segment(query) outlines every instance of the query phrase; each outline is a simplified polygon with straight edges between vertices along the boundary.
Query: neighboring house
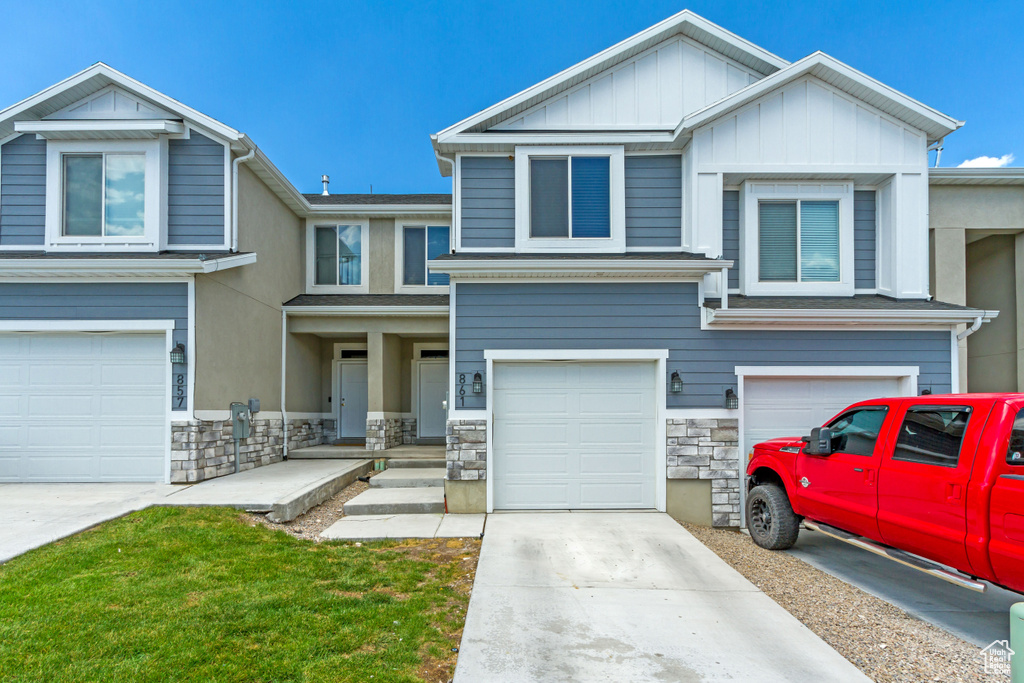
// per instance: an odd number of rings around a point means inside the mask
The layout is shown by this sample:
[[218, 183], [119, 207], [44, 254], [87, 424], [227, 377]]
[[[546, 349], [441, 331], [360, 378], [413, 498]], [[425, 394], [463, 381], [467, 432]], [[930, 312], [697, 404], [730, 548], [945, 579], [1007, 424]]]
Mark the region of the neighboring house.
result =
[[972, 307], [1000, 310], [999, 317], [960, 343], [959, 361], [960, 387], [967, 392], [1019, 392], [1024, 388], [1024, 297], [1020, 293], [1024, 287], [1024, 168], [932, 168], [930, 175], [930, 212], [932, 293], [939, 299]]
[[876, 396], [959, 390], [957, 330], [997, 314], [930, 299], [928, 233], [928, 149], [962, 124], [818, 51], [792, 64], [689, 12], [683, 12], [432, 136], [442, 174], [454, 177], [454, 253], [433, 259], [430, 271], [451, 276], [451, 396], [446, 491], [450, 510], [626, 508], [665, 509], [681, 519], [738, 527], [742, 502], [741, 471], [749, 447], [764, 437], [804, 433], [854, 401]]
[[[333, 379], [356, 392], [342, 424], [342, 436], [365, 436], [367, 419], [397, 421], [398, 440], [416, 441], [418, 432], [443, 442], [447, 328], [444, 276], [426, 275], [427, 254], [446, 247], [451, 204], [449, 195], [303, 197], [246, 136], [101, 63], [0, 112], [0, 481], [197, 481], [234, 472], [235, 462], [229, 420], [231, 403], [259, 399], [252, 437], [240, 440], [241, 468], [279, 461], [289, 448], [317, 444], [337, 433]], [[360, 412], [362, 424], [353, 426], [349, 413]]]

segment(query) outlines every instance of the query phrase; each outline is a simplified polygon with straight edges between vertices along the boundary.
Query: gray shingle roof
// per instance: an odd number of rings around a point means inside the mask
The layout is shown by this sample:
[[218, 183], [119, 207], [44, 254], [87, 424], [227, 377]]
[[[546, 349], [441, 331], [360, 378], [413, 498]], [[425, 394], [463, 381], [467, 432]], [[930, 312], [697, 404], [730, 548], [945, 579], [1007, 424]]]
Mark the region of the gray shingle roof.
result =
[[449, 295], [389, 294], [302, 294], [284, 303], [285, 306], [449, 306]]
[[332, 194], [325, 196], [318, 194], [304, 194], [305, 198], [313, 205], [337, 205], [341, 206], [364, 205], [434, 205], [450, 207], [452, 202], [451, 194]]
[[[960, 311], [979, 310], [942, 301], [915, 299], [896, 299], [879, 295], [857, 295], [850, 297], [754, 297], [733, 295], [728, 298], [729, 309], [762, 310], [782, 309], [789, 310], [904, 310], [927, 311]], [[705, 308], [717, 309], [721, 308], [721, 299], [706, 299], [704, 303]]]
[[482, 260], [512, 260], [628, 260], [651, 261], [709, 260], [706, 255], [686, 252], [641, 252], [619, 253], [514, 253], [508, 252], [500, 253], [482, 253], [460, 252], [441, 255], [432, 260], [441, 261]]

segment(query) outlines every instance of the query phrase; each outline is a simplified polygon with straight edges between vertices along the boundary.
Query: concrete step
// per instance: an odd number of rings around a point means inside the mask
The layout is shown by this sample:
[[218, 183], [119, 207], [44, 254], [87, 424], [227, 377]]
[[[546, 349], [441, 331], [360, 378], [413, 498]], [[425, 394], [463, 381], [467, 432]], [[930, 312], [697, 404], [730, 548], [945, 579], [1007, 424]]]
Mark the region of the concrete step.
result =
[[444, 513], [444, 488], [439, 486], [416, 488], [371, 488], [344, 504], [345, 515], [376, 515]]
[[321, 538], [336, 540], [366, 540], [428, 538], [480, 538], [484, 534], [485, 514], [436, 514], [369, 515], [344, 517], [320, 534]]
[[388, 458], [388, 469], [414, 468], [418, 469], [423, 468], [439, 468], [444, 469], [447, 461], [443, 458]]
[[445, 470], [437, 467], [430, 468], [406, 468], [390, 469], [373, 476], [370, 481], [370, 488], [415, 488], [443, 486]]

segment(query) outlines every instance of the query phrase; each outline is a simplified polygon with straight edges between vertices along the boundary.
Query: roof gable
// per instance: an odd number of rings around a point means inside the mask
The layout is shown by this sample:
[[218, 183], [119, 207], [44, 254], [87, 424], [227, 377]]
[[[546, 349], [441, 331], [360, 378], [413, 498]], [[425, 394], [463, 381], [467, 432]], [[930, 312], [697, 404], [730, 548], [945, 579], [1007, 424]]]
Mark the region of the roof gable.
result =
[[140, 98], [115, 85], [110, 85], [43, 118], [47, 120], [92, 119], [159, 119], [176, 118], [171, 113], [147, 103]]
[[684, 115], [701, 109], [761, 79], [764, 75], [690, 38], [677, 35], [525, 111], [519, 116], [499, 123], [490, 129], [505, 131], [528, 130], [532, 131], [621, 129], [636, 130], [648, 129], [673, 130]]

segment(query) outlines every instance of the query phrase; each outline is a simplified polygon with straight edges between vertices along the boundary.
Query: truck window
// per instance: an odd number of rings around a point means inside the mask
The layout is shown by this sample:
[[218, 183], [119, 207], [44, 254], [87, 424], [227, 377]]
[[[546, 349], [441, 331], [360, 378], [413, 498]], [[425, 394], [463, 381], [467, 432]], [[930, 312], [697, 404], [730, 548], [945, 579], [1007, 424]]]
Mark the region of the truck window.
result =
[[840, 416], [827, 425], [832, 430], [832, 452], [866, 456], [872, 456], [887, 410], [886, 406], [879, 406], [849, 411]]
[[1007, 463], [1011, 465], [1020, 466], [1024, 467], [1024, 409], [1017, 414], [1012, 427], [1008, 451], [1006, 458]]
[[908, 410], [898, 436], [893, 459], [923, 464], [955, 468], [958, 463], [959, 455], [964, 435], [970, 414], [970, 409], [966, 407], [940, 406], [916, 406]]

